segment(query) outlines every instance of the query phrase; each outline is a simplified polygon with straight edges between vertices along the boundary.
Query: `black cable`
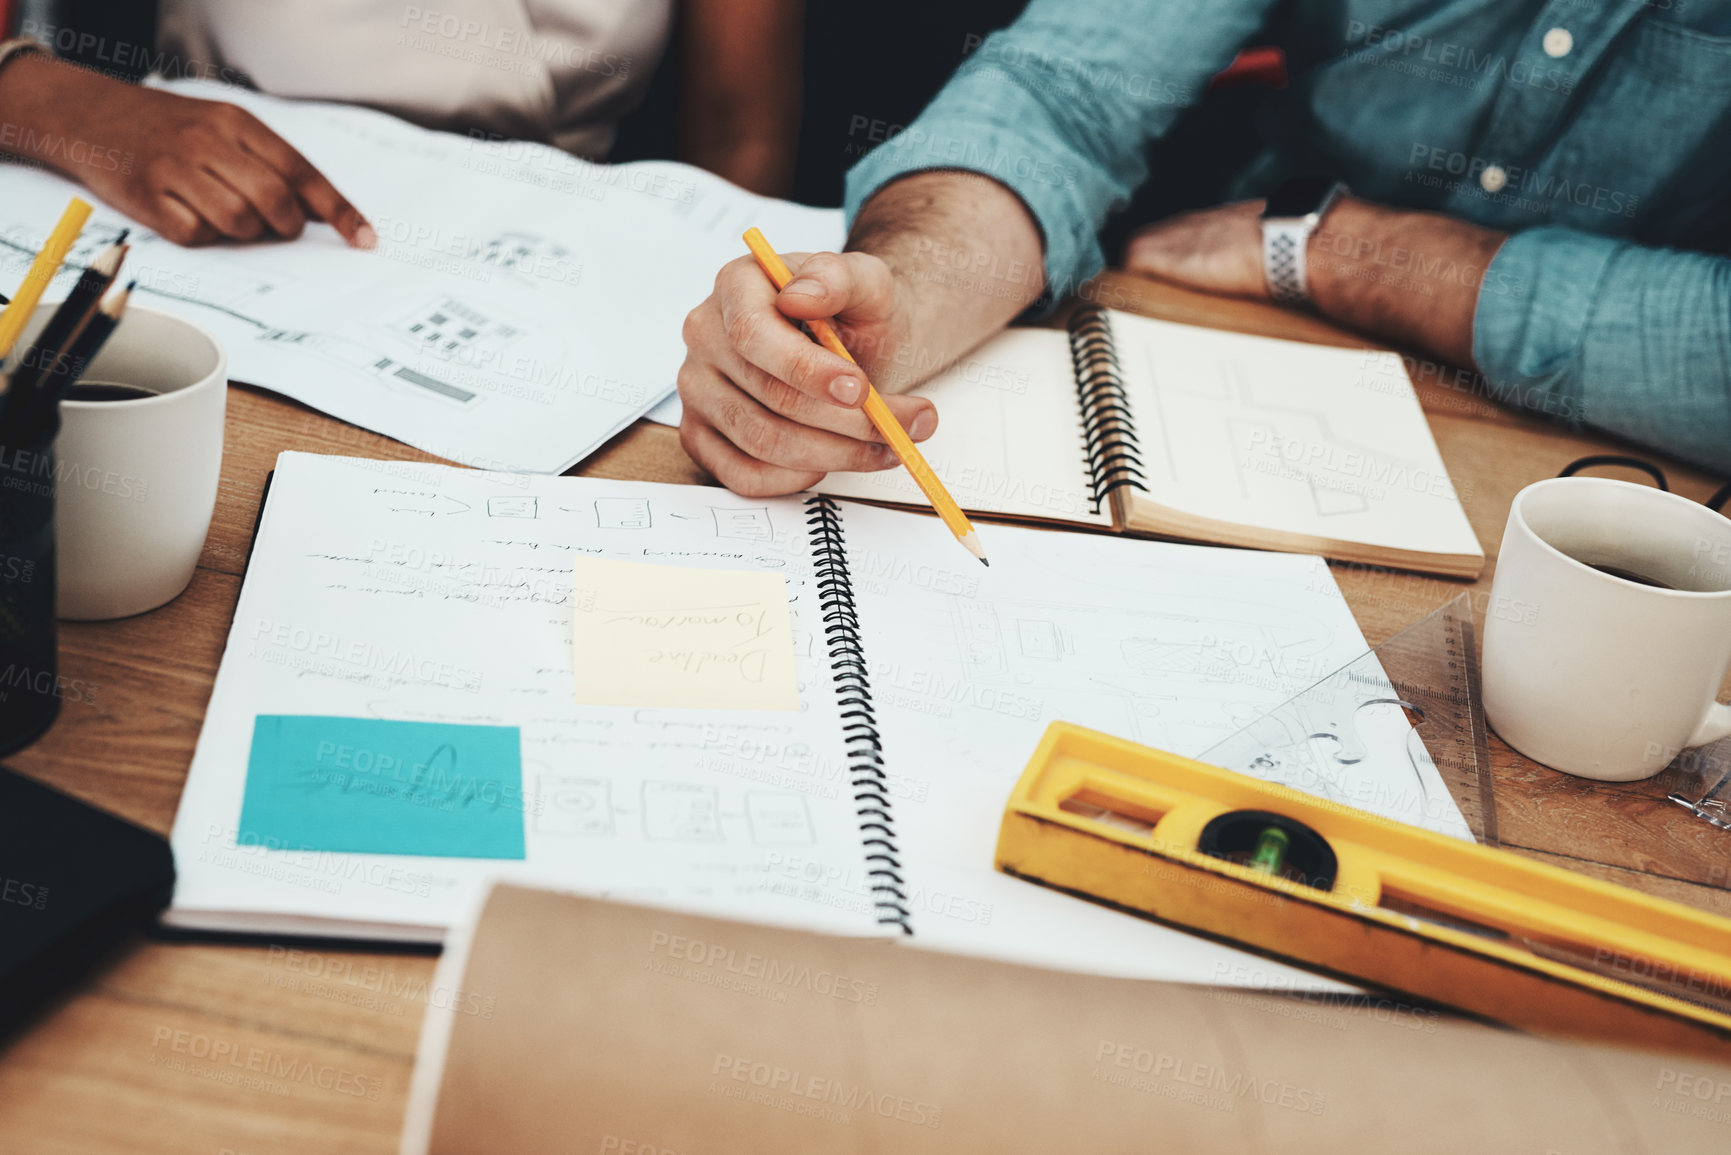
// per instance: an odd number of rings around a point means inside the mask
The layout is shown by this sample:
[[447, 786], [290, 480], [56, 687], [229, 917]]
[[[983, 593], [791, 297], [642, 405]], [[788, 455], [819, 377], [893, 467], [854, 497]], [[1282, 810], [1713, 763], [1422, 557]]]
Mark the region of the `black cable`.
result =
[[1562, 477], [1570, 477], [1584, 469], [1602, 466], [1620, 466], [1637, 469], [1652, 477], [1660, 489], [1669, 492], [1669, 486], [1665, 475], [1659, 467], [1645, 460], [1631, 456], [1610, 454], [1612, 455], [1592, 455], [1580, 458], [1566, 466], [1557, 476]]

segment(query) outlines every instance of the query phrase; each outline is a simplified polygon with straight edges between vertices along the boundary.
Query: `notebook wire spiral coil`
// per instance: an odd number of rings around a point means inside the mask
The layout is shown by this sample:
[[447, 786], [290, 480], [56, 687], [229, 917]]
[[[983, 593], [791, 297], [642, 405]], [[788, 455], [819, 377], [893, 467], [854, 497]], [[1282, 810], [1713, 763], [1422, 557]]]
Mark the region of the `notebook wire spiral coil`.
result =
[[1140, 443], [1130, 410], [1106, 310], [1097, 306], [1084, 306], [1076, 312], [1069, 323], [1069, 337], [1083, 424], [1085, 460], [1090, 475], [1096, 512], [1103, 510], [1111, 494], [1120, 488], [1147, 489]]
[[843, 726], [849, 777], [859, 819], [869, 884], [880, 925], [898, 925], [905, 935], [912, 932], [883, 757], [838, 507], [833, 499], [820, 495], [807, 500], [807, 521], [831, 674]]

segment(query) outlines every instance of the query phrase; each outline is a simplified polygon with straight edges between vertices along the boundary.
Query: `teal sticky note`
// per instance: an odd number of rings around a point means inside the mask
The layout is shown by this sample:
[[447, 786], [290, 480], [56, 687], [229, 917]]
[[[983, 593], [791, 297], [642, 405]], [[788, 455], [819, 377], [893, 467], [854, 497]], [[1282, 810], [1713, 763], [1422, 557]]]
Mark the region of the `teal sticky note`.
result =
[[506, 859], [525, 859], [524, 812], [519, 729], [514, 727], [399, 721], [330, 716], [262, 715], [256, 717], [239, 828], [240, 844], [276, 849]]

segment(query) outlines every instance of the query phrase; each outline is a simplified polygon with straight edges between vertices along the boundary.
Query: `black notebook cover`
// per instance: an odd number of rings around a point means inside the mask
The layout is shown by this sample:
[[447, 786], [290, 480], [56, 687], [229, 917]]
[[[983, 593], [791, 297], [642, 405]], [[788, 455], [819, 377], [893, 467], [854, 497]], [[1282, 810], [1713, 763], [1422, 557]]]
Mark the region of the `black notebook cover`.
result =
[[148, 924], [169, 901], [175, 870], [167, 840], [0, 766], [0, 1036], [10, 1031], [119, 943]]

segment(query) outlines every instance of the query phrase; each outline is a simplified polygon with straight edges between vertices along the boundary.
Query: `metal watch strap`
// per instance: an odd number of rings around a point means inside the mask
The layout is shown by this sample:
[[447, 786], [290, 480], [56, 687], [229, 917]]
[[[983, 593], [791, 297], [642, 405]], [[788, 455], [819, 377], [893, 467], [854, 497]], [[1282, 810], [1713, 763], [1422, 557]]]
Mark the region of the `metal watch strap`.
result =
[[17, 38], [0, 41], [0, 68], [2, 68], [15, 57], [22, 55], [37, 54], [52, 56], [50, 49], [45, 45], [35, 40], [26, 38]]
[[1306, 245], [1313, 228], [1304, 218], [1262, 221], [1263, 264], [1268, 288], [1272, 300], [1281, 303], [1301, 303], [1309, 300], [1306, 272]]

